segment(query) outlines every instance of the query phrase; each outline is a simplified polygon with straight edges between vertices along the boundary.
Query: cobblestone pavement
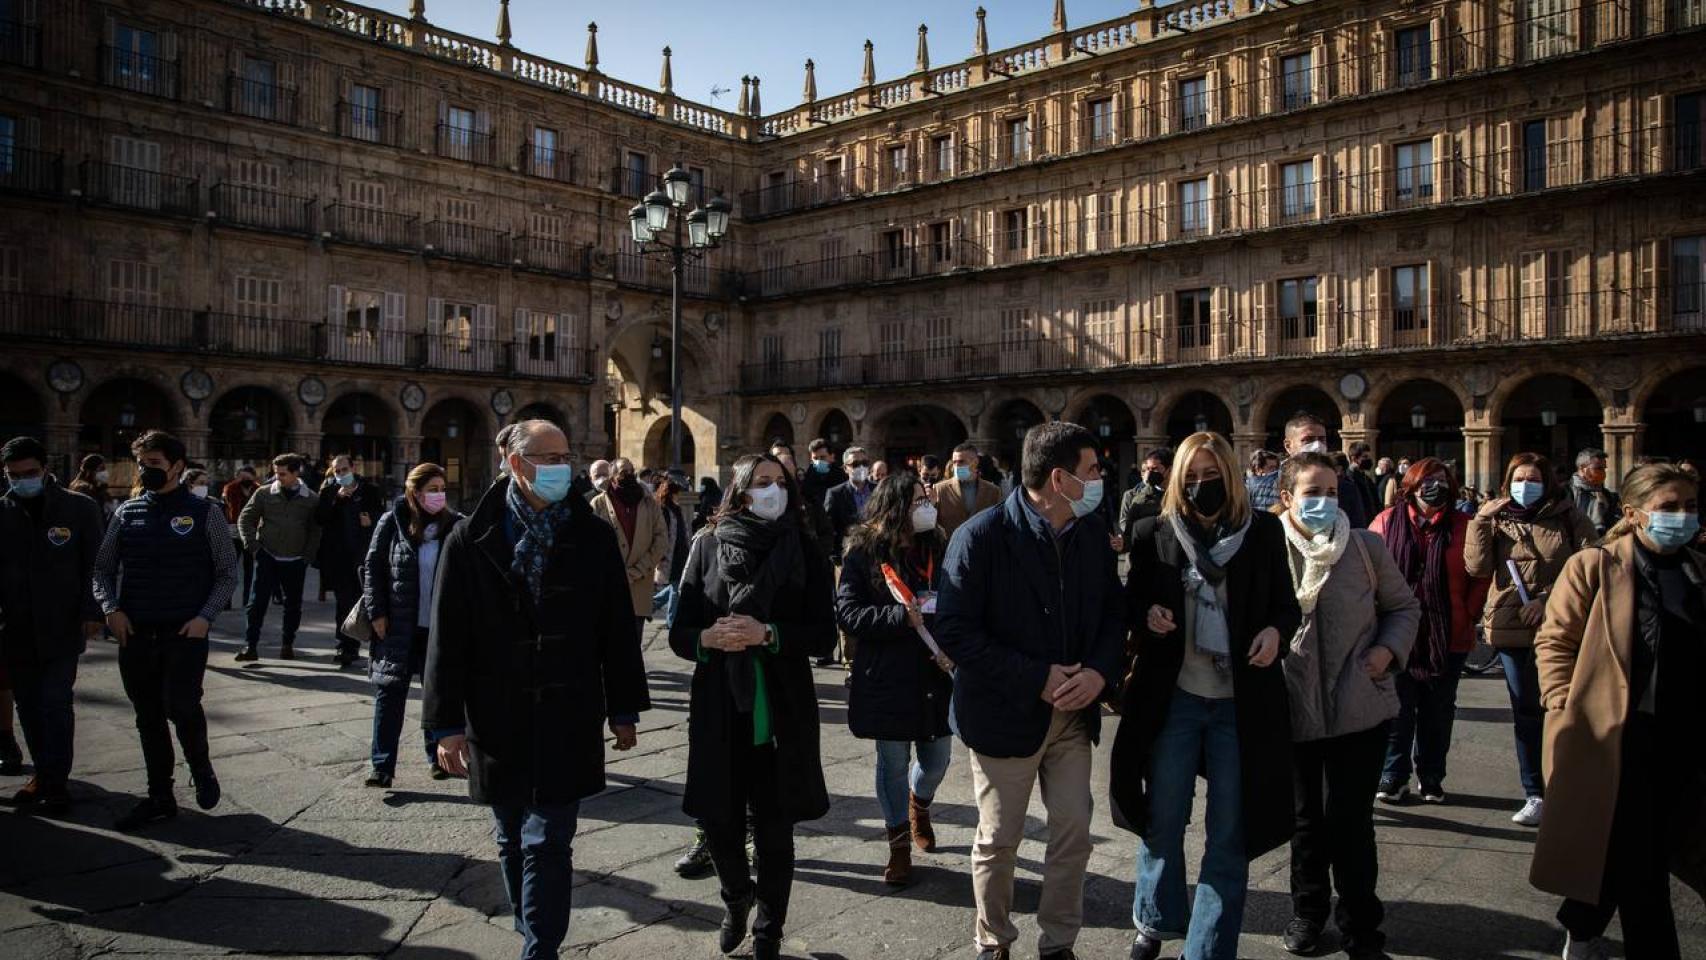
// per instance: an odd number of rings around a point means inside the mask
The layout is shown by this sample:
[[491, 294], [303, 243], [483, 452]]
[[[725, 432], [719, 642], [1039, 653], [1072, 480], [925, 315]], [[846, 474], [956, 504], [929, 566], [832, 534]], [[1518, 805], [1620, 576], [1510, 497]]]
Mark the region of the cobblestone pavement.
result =
[[[196, 811], [180, 775], [181, 817], [137, 836], [118, 835], [109, 826], [144, 787], [140, 754], [110, 643], [95, 643], [84, 660], [78, 690], [77, 808], [63, 821], [0, 813], [0, 959], [31, 960], [138, 955], [382, 956], [410, 960], [464, 960], [515, 957], [520, 941], [508, 925], [487, 810], [466, 800], [463, 783], [429, 780], [422, 755], [407, 750], [391, 791], [363, 788], [373, 707], [364, 673], [335, 670], [325, 627], [305, 631], [295, 662], [233, 663], [240, 614], [229, 613], [218, 624], [205, 688], [213, 751], [226, 799], [211, 815]], [[1556, 957], [1563, 938], [1549, 919], [1557, 904], [1525, 883], [1532, 833], [1508, 822], [1518, 796], [1503, 681], [1492, 676], [1465, 680], [1446, 807], [1380, 809], [1381, 885], [1395, 958]], [[975, 815], [962, 748], [936, 805], [941, 851], [919, 858], [913, 886], [896, 891], [879, 882], [885, 848], [873, 787], [872, 749], [847, 735], [841, 675], [822, 669], [823, 760], [834, 804], [828, 816], [798, 830], [798, 874], [785, 954], [818, 960], [971, 958], [972, 899], [967, 860]], [[693, 837], [679, 806], [686, 763], [686, 667], [654, 631], [647, 652], [655, 709], [643, 718], [639, 748], [611, 763], [611, 789], [583, 804], [576, 854], [575, 911], [565, 956], [598, 960], [715, 958], [714, 930], [721, 913], [713, 880], [680, 880], [671, 866]], [[1098, 807], [1081, 958], [1124, 958], [1129, 944], [1134, 841], [1106, 819], [1106, 747], [1097, 752]], [[1254, 864], [1241, 956], [1283, 958], [1276, 938], [1289, 916], [1286, 856], [1282, 850]], [[1045, 827], [1036, 804], [1021, 856], [1019, 911], [1034, 910]], [[1676, 887], [1686, 957], [1706, 957], [1706, 919], [1699, 901]], [[1017, 957], [1034, 958], [1035, 924], [1025, 917]], [[326, 605], [310, 604], [307, 623], [329, 623]], [[276, 618], [269, 626], [262, 653], [276, 652]], [[416, 728], [419, 695], [410, 708], [405, 747]], [[1189, 856], [1200, 856], [1200, 831], [1194, 831]]]

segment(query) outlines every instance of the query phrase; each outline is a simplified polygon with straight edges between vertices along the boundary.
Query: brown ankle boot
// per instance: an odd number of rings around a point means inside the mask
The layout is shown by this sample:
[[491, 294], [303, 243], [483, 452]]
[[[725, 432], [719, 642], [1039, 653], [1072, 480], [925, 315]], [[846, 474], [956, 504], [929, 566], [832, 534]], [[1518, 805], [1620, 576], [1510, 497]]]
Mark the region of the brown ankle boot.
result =
[[889, 860], [884, 870], [883, 879], [885, 884], [897, 886], [909, 883], [911, 866], [911, 832], [908, 826], [888, 828]]
[[909, 809], [911, 830], [914, 842], [922, 852], [933, 852], [937, 843], [929, 815], [929, 802], [919, 800], [915, 795], [910, 797]]

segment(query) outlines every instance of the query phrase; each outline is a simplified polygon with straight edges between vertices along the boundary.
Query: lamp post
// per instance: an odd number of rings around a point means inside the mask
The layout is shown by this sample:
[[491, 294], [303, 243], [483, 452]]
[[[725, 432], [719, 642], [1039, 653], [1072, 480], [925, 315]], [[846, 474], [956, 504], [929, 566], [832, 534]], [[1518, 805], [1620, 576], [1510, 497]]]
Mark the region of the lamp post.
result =
[[[654, 190], [630, 210], [632, 238], [640, 255], [667, 259], [671, 267], [671, 341], [670, 345], [671, 415], [671, 471], [679, 471], [681, 467], [681, 368], [679, 360], [681, 345], [681, 288], [682, 270], [685, 262], [702, 260], [709, 251], [718, 247], [728, 228], [730, 204], [718, 196], [702, 206], [688, 210], [692, 185], [692, 176], [678, 164], [663, 175], [661, 190]], [[672, 227], [673, 239], [664, 239]]]

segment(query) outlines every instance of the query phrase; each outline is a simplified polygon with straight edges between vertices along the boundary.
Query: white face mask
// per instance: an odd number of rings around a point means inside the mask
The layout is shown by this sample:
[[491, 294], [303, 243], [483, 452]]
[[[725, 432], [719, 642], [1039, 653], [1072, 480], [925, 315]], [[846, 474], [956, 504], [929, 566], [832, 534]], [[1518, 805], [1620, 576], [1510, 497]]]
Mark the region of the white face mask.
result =
[[772, 484], [771, 486], [760, 488], [751, 488], [746, 492], [751, 501], [750, 509], [753, 514], [767, 521], [775, 521], [785, 512], [788, 502], [786, 488], [779, 484]]
[[864, 485], [869, 481], [870, 471], [868, 467], [861, 466], [853, 468], [850, 475], [853, 482], [857, 485]]
[[206, 499], [209, 489], [206, 484], [191, 487], [191, 493], [196, 497]]
[[95, 477], [96, 481], [103, 484], [108, 482], [108, 471], [104, 469], [95, 472]]
[[934, 504], [926, 502], [914, 508], [911, 514], [911, 520], [913, 531], [917, 533], [929, 532], [937, 527], [938, 511]]
[[1302, 445], [1298, 448], [1300, 453], [1315, 453], [1324, 454], [1328, 452], [1325, 441], [1317, 440]]

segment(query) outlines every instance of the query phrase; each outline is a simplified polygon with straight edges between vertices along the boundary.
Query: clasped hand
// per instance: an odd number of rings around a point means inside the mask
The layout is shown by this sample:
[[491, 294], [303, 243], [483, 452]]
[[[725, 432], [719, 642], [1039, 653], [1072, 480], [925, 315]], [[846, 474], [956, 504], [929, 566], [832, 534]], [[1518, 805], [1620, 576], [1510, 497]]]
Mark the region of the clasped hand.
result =
[[1082, 709], [1093, 704], [1103, 691], [1106, 681], [1098, 671], [1084, 668], [1081, 664], [1063, 665], [1055, 664], [1050, 666], [1048, 677], [1041, 692], [1041, 698], [1059, 710], [1070, 712]]
[[769, 639], [768, 627], [746, 614], [732, 614], [718, 619], [701, 633], [700, 642], [704, 648], [726, 652], [735, 652], [764, 645]]

